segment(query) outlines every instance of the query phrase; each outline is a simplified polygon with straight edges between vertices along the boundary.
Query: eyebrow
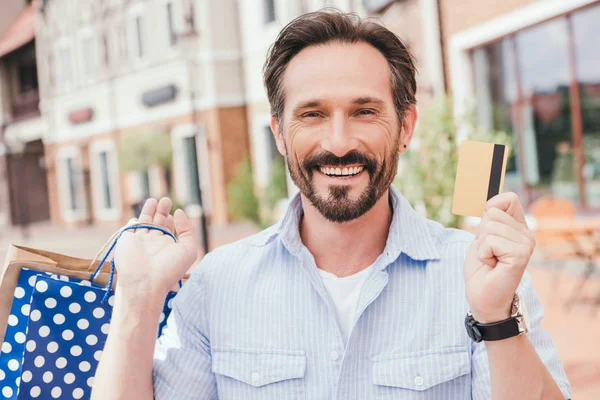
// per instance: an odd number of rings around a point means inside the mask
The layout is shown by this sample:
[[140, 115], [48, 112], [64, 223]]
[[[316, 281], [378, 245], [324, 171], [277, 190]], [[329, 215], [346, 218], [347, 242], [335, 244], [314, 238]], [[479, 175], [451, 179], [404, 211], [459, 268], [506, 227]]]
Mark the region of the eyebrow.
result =
[[[310, 100], [304, 101], [298, 104], [293, 110], [294, 114], [303, 109], [309, 108], [316, 107], [320, 106], [324, 101], [321, 99], [312, 99]], [[368, 97], [362, 97], [356, 98], [351, 101], [352, 104], [360, 105], [369, 104], [375, 104], [380, 105], [385, 104], [383, 100], [376, 98], [366, 96]]]

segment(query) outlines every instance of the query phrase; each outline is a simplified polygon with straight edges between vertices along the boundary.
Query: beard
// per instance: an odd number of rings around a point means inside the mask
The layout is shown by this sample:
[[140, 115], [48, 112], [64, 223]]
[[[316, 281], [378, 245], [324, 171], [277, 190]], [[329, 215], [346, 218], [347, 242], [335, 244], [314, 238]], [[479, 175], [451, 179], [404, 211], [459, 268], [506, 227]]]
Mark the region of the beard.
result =
[[[287, 160], [288, 168], [292, 179], [302, 193], [327, 220], [338, 223], [348, 222], [356, 219], [368, 212], [389, 188], [395, 178], [398, 162], [398, 152], [394, 150], [380, 163], [376, 159], [358, 151], [354, 150], [347, 153], [343, 157], [338, 157], [329, 152], [322, 152], [308, 156], [299, 163], [291, 161], [289, 156]], [[357, 164], [361, 164], [369, 175], [369, 184], [357, 198], [353, 199], [348, 196], [352, 186], [342, 184], [328, 186], [328, 193], [326, 197], [318, 193], [314, 183], [313, 175], [319, 167], [327, 165], [343, 167]], [[398, 149], [397, 142], [392, 149]]]

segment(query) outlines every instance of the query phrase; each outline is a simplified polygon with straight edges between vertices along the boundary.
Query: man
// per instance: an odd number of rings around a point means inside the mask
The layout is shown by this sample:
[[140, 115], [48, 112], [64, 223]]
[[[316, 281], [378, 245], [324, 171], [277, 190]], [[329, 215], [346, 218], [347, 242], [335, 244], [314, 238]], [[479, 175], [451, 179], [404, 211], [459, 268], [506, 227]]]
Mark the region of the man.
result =
[[[208, 253], [175, 299], [164, 335], [155, 343], [155, 332], [165, 295], [195, 260], [196, 242], [191, 223], [180, 210], [170, 217], [170, 200], [147, 201], [139, 218], [179, 232], [179, 243], [158, 232], [142, 230], [124, 235], [115, 252], [119, 278], [110, 332], [96, 378], [94, 398], [99, 399], [355, 399], [561, 399], [570, 396], [570, 388], [552, 341], [540, 325], [543, 310], [525, 269], [535, 245], [516, 194], [502, 194], [490, 200], [475, 239], [467, 233], [442, 227], [417, 215], [400, 193], [391, 187], [397, 168], [398, 155], [409, 147], [417, 119], [415, 68], [407, 47], [391, 32], [375, 23], [337, 12], [322, 12], [303, 15], [284, 28], [271, 49], [265, 67], [265, 83], [272, 110], [271, 126], [280, 152], [286, 157], [289, 171], [300, 192], [278, 224], [254, 236]], [[523, 319], [512, 304], [529, 307], [529, 334], [520, 334]], [[470, 340], [463, 321], [470, 310], [469, 331], [478, 342]]]

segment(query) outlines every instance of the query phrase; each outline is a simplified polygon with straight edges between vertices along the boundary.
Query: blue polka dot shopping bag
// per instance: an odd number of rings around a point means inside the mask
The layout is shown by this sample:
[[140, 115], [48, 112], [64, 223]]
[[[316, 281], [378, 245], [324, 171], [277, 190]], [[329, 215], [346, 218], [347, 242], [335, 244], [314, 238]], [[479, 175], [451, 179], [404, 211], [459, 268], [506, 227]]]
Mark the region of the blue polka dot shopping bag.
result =
[[[0, 356], [0, 399], [89, 399], [96, 369], [108, 334], [114, 298], [113, 286], [116, 278], [114, 262], [105, 262], [125, 229], [135, 229], [135, 225], [119, 230], [109, 242], [110, 246], [100, 263], [18, 246], [11, 246], [0, 276], [0, 340], [2, 344]], [[161, 332], [170, 311], [175, 292], [171, 292], [167, 297], [156, 334]], [[160, 229], [151, 225], [142, 225], [151, 229]], [[88, 271], [91, 263], [95, 268], [94, 272]]]

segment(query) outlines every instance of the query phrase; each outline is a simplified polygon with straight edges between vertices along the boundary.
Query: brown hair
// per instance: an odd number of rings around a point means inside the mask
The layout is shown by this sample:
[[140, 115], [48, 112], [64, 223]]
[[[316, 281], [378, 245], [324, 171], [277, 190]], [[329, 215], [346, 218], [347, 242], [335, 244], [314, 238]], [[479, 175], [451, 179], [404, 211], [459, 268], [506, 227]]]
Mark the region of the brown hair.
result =
[[370, 19], [361, 19], [357, 14], [328, 9], [330, 10], [309, 13], [299, 16], [284, 27], [269, 50], [267, 58], [263, 68], [264, 82], [271, 108], [271, 114], [275, 116], [278, 123], [282, 122], [284, 103], [283, 76], [288, 64], [295, 55], [308, 46], [324, 44], [332, 42], [345, 43], [350, 43], [364, 42], [370, 44], [382, 53], [390, 65], [392, 93], [397, 114], [400, 122], [405, 110], [411, 105], [416, 103], [415, 94], [416, 90], [415, 67], [413, 57], [405, 44], [392, 32], [378, 23]]

